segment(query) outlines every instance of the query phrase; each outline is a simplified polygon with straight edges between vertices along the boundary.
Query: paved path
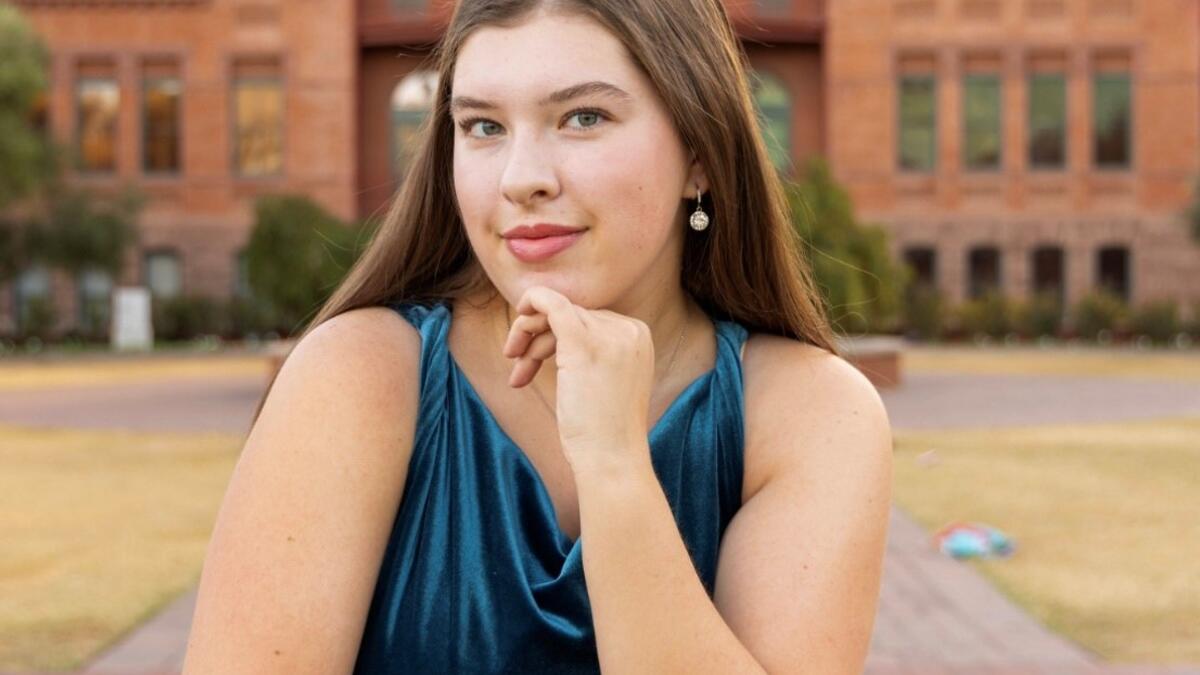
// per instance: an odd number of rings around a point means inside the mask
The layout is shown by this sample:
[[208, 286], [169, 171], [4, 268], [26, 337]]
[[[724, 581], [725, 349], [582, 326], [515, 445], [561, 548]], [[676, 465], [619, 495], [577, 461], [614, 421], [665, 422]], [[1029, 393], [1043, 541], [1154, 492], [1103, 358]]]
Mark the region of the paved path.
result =
[[[1200, 669], [1103, 665], [1087, 651], [1051, 633], [1000, 594], [969, 567], [935, 552], [926, 533], [898, 508], [892, 509], [879, 610], [866, 671], [867, 675], [1015, 674], [1200, 675]], [[904, 387], [882, 393], [895, 429], [1101, 421], [1200, 413], [1200, 385], [1097, 378], [920, 374], [907, 374]], [[18, 395], [0, 392], [0, 421], [42, 425], [150, 429], [244, 431], [264, 383], [259, 377], [182, 383], [127, 385], [87, 391], [80, 390]], [[144, 675], [180, 671], [195, 598], [192, 590], [81, 671], [87, 675]]]
[[1059, 423], [1094, 423], [1171, 416], [1200, 415], [1200, 382], [1186, 382], [1072, 376], [990, 375], [964, 375], [921, 373], [905, 373], [902, 387], [881, 391], [894, 430], [915, 429], [1033, 425]]
[[243, 433], [248, 431], [255, 407], [266, 384], [264, 376], [253, 375], [216, 379], [183, 379], [166, 382], [151, 382], [52, 390], [0, 391], [0, 422], [42, 427], [94, 429], [126, 429], [144, 431], [224, 432]]

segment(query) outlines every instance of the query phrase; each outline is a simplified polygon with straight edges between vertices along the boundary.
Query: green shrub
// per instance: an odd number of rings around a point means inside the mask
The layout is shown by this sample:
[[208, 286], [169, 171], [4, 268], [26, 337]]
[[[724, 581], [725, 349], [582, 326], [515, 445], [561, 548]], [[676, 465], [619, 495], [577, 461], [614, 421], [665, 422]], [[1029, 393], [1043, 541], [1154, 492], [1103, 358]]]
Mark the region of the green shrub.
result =
[[990, 291], [981, 297], [961, 303], [955, 310], [958, 326], [968, 336], [985, 335], [1000, 338], [1013, 330], [1014, 324], [1012, 304], [1000, 292]]
[[859, 334], [872, 331], [893, 331], [900, 321], [903, 308], [903, 292], [906, 277], [904, 267], [890, 256], [887, 231], [880, 226], [862, 223], [856, 217], [849, 194], [834, 178], [827, 164], [822, 159], [813, 159], [807, 166], [799, 182], [784, 184], [793, 224], [804, 245], [803, 252], [813, 272], [814, 282], [824, 301], [831, 324], [838, 334]]
[[1016, 304], [1014, 317], [1017, 330], [1026, 336], [1034, 338], [1045, 336], [1056, 336], [1062, 328], [1063, 312], [1063, 306], [1057, 293], [1050, 292], [1042, 292], [1027, 300]]
[[343, 223], [310, 199], [294, 195], [270, 195], [259, 198], [255, 206], [256, 220], [246, 251], [248, 280], [252, 295], [272, 311], [286, 334], [301, 328], [339, 284], [369, 240], [369, 232], [361, 226], [351, 226]]
[[263, 303], [250, 298], [234, 297], [228, 301], [226, 308], [227, 322], [227, 330], [226, 337], [235, 338], [244, 338], [250, 335], [259, 335], [270, 332], [281, 332], [280, 323], [277, 313]]
[[1181, 329], [1193, 336], [1200, 338], [1200, 297], [1193, 300], [1190, 304], [1191, 309], [1190, 314], [1190, 318], [1183, 322]]
[[915, 284], [908, 289], [905, 295], [906, 299], [905, 314], [906, 333], [910, 337], [923, 340], [935, 340], [942, 336], [945, 326], [945, 301], [943, 295], [935, 286], [924, 284]]
[[1088, 339], [1097, 339], [1101, 331], [1115, 332], [1123, 329], [1128, 317], [1128, 309], [1121, 298], [1110, 292], [1101, 290], [1088, 293], [1076, 303], [1073, 313], [1073, 323], [1075, 331], [1079, 336]]
[[44, 341], [49, 338], [55, 326], [57, 318], [57, 310], [51, 298], [35, 296], [27, 299], [22, 309], [19, 324], [19, 337], [23, 339], [34, 338]]
[[1178, 304], [1175, 300], [1159, 300], [1144, 304], [1134, 310], [1130, 319], [1130, 328], [1135, 334], [1148, 336], [1155, 344], [1166, 344], [1180, 331], [1181, 327]]
[[221, 334], [225, 332], [225, 317], [219, 302], [213, 298], [197, 295], [182, 295], [171, 298], [155, 298], [152, 302], [152, 320], [156, 340], [189, 340], [202, 335]]

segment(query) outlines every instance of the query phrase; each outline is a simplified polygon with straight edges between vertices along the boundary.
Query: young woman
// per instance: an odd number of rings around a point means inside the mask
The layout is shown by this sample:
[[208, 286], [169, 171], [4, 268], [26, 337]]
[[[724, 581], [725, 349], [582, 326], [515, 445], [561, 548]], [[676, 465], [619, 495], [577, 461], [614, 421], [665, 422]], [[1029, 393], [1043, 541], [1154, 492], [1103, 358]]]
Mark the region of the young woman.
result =
[[203, 572], [185, 673], [433, 673], [450, 672], [857, 673], [863, 666], [877, 602], [891, 490], [891, 435], [882, 401], [865, 377], [840, 358], [786, 217], [780, 185], [760, 141], [742, 53], [719, 0], [461, 0], [438, 50], [438, 93], [417, 159], [376, 238], [292, 352], [262, 403], [220, 511]]

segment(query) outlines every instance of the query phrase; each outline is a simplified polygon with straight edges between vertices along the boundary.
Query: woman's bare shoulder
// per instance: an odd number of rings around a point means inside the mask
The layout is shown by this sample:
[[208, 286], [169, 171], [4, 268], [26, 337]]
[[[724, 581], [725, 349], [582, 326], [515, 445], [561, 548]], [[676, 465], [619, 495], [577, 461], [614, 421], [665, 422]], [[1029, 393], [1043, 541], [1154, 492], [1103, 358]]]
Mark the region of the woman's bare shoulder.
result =
[[415, 328], [390, 308], [372, 307], [345, 312], [321, 324], [301, 339], [284, 363], [243, 448], [220, 509], [204, 565], [184, 672], [263, 673], [349, 672], [353, 666], [379, 568], [403, 492], [418, 410], [420, 337]]

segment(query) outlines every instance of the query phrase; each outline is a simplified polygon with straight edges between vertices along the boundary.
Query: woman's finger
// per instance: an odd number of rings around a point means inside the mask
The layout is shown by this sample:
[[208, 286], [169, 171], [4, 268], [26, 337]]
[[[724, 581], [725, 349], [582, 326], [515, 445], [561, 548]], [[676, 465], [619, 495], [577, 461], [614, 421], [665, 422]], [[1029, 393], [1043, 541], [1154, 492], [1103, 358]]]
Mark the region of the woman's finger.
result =
[[502, 351], [503, 355], [510, 358], [520, 357], [527, 349], [530, 342], [535, 336], [551, 331], [547, 315], [539, 314], [529, 315], [519, 315], [514, 319]]
[[560, 340], [572, 341], [585, 339], [586, 328], [574, 304], [559, 292], [544, 286], [532, 286], [525, 291], [518, 303], [517, 308], [518, 313], [524, 315], [542, 314], [547, 316], [550, 327]]
[[543, 362], [555, 354], [557, 342], [554, 335], [551, 331], [547, 331], [533, 338], [524, 354], [519, 357], [510, 376], [510, 385], [518, 387], [523, 386], [533, 379]]

